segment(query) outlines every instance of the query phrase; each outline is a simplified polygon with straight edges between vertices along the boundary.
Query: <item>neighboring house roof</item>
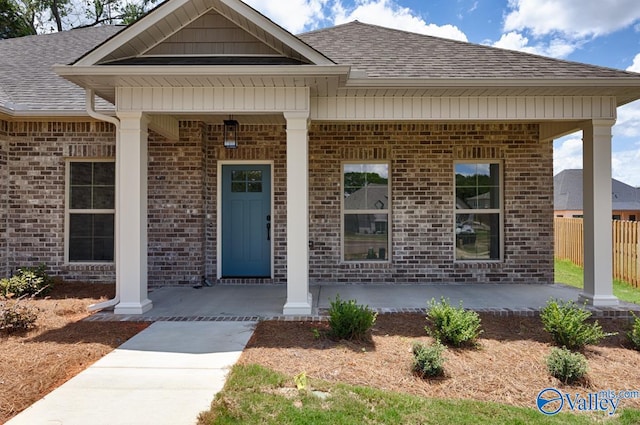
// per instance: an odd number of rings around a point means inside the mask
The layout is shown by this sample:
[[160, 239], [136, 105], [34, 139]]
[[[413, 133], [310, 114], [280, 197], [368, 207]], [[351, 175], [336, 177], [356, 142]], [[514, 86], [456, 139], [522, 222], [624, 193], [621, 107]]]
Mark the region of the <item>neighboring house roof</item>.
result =
[[344, 201], [345, 209], [350, 210], [373, 210], [388, 209], [388, 185], [372, 183], [348, 195]]
[[[569, 169], [561, 172], [554, 176], [554, 209], [557, 211], [579, 211], [583, 210], [583, 169]], [[640, 210], [640, 190], [615, 179], [612, 179], [612, 210], [621, 211]]]
[[[80, 29], [43, 35], [19, 37], [0, 41], [0, 112], [10, 113], [18, 116], [22, 113], [36, 114], [67, 113], [83, 113], [85, 109], [85, 90], [58, 76], [52, 69], [53, 63], [69, 63], [124, 28], [123, 26], [103, 26], [92, 28]], [[98, 109], [109, 107], [108, 102], [97, 102]]]

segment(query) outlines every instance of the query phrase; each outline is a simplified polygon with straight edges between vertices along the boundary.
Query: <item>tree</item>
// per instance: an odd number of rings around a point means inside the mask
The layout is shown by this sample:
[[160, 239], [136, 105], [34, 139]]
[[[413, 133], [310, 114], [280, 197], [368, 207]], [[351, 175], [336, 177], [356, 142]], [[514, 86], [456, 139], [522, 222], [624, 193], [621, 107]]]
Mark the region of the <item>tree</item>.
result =
[[12, 38], [35, 34], [36, 32], [11, 0], [0, 0], [0, 39]]
[[[90, 27], [105, 24], [130, 24], [148, 12], [152, 6], [157, 0], [0, 0], [0, 10], [8, 10], [7, 14], [15, 17], [11, 25], [6, 25], [0, 20], [2, 34], [7, 33], [6, 38], [25, 35], [24, 30], [29, 34], [56, 32], [78, 28]], [[14, 20], [24, 25], [24, 28], [13, 24]], [[2, 31], [6, 27], [12, 31]], [[22, 29], [19, 31], [13, 30], [13, 28]], [[4, 14], [0, 14], [1, 19]]]

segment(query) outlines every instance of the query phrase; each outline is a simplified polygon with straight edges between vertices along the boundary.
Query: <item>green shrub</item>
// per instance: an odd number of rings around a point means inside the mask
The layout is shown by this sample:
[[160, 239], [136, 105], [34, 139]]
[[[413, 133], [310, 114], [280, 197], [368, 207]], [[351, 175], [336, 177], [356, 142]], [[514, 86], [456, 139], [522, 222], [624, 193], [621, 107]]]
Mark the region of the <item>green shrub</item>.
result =
[[33, 328], [38, 317], [39, 309], [23, 304], [19, 301], [10, 300], [0, 303], [0, 330], [6, 333], [22, 332]]
[[443, 354], [446, 349], [447, 348], [438, 341], [430, 345], [428, 345], [418, 342], [414, 342], [412, 349], [413, 355], [413, 372], [423, 378], [441, 376], [444, 370], [443, 367], [444, 361]]
[[628, 331], [627, 336], [629, 340], [633, 346], [635, 350], [640, 350], [640, 318], [636, 316], [632, 312], [634, 319], [631, 329]]
[[33, 268], [25, 267], [18, 269], [14, 275], [10, 278], [0, 279], [0, 296], [7, 298], [18, 298], [26, 295], [29, 296], [42, 295], [52, 288], [53, 280], [46, 272], [45, 266], [43, 265]]
[[573, 352], [565, 348], [558, 348], [554, 347], [547, 359], [547, 367], [550, 374], [566, 384], [570, 384], [584, 377], [587, 371], [588, 366], [586, 357], [582, 354], [577, 352]]
[[334, 301], [330, 301], [330, 307], [328, 311], [329, 317], [330, 335], [335, 338], [340, 339], [362, 339], [368, 330], [374, 325], [377, 314], [367, 306], [357, 305], [355, 300], [344, 301], [337, 295]]
[[580, 350], [586, 345], [599, 343], [604, 337], [613, 335], [616, 333], [605, 333], [597, 321], [590, 323], [585, 322], [591, 317], [591, 312], [578, 307], [573, 301], [563, 302], [559, 302], [556, 300], [550, 300], [542, 310], [540, 315], [544, 326], [544, 330], [550, 333], [554, 341], [558, 346], [567, 348], [571, 350]]
[[448, 300], [442, 298], [439, 304], [433, 298], [429, 303], [428, 310], [426, 319], [430, 325], [424, 328], [429, 334], [437, 340], [451, 346], [457, 347], [473, 344], [482, 332], [481, 327], [481, 320], [479, 316], [476, 312], [468, 310], [464, 310], [461, 301], [458, 308], [451, 306]]

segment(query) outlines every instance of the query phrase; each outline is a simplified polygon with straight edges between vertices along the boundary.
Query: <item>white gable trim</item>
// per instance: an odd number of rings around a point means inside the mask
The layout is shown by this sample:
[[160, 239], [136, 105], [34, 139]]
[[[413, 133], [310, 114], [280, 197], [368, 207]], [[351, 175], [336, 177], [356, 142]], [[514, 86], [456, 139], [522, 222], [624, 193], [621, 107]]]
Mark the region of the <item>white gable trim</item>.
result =
[[[236, 13], [282, 43], [317, 65], [333, 65], [332, 61], [249, 6], [238, 0], [217, 0], [213, 1], [199, 0], [171, 0], [162, 4], [148, 14], [78, 60], [73, 66], [94, 66], [117, 51], [122, 47], [136, 39], [143, 42], [145, 51], [158, 43], [171, 34], [160, 33], [157, 38], [151, 35], [154, 27], [169, 19], [173, 20], [174, 33], [183, 28], [210, 10], [214, 9], [255, 36], [260, 39], [260, 34], [254, 34], [240, 22], [232, 16], [228, 16], [227, 9]], [[142, 54], [144, 52], [131, 48], [128, 53], [121, 52], [122, 59]]]

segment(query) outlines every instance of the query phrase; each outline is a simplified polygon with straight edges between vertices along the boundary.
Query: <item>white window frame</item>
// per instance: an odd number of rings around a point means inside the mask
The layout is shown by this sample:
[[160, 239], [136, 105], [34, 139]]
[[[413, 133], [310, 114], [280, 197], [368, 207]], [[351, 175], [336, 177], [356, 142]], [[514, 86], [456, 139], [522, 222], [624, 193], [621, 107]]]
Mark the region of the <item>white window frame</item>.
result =
[[[340, 218], [341, 222], [340, 226], [341, 230], [340, 236], [341, 242], [341, 262], [350, 264], [359, 263], [363, 263], [386, 264], [391, 263], [392, 259], [392, 191], [391, 178], [392, 174], [390, 161], [349, 160], [351, 161], [342, 161], [340, 168], [341, 208]], [[345, 208], [344, 185], [344, 178], [345, 166], [354, 164], [373, 165], [387, 165], [388, 180], [387, 189], [388, 199], [387, 208], [384, 210], [377, 209], [371, 210], [347, 210], [350, 211], [357, 211], [357, 213], [353, 212], [348, 213]], [[350, 214], [380, 214], [386, 210], [387, 218], [387, 244], [386, 248], [387, 252], [387, 259], [383, 260], [377, 259], [365, 259], [349, 260], [345, 259], [345, 215]]]
[[[454, 203], [453, 207], [454, 211], [453, 218], [453, 249], [454, 261], [460, 263], [488, 263], [486, 262], [497, 263], [502, 262], [504, 258], [504, 163], [500, 160], [483, 158], [485, 159], [461, 160], [456, 160], [453, 164], [453, 195]], [[456, 207], [457, 190], [456, 179], [456, 166], [459, 164], [497, 164], [499, 167], [498, 177], [499, 183], [499, 208], [478, 208], [461, 210]], [[477, 258], [471, 259], [459, 259], [457, 256], [457, 235], [456, 231], [457, 223], [456, 219], [458, 214], [498, 214], [499, 218], [499, 258], [493, 258], [481, 259]]]
[[115, 159], [111, 158], [67, 158], [65, 165], [65, 231], [64, 260], [67, 265], [94, 265], [115, 264], [115, 225], [114, 228], [114, 261], [70, 261], [69, 257], [70, 243], [70, 218], [72, 214], [113, 214], [115, 223], [115, 216], [116, 212], [114, 199], [114, 209], [70, 209], [71, 195], [71, 163], [87, 163], [108, 162], [115, 163]]

